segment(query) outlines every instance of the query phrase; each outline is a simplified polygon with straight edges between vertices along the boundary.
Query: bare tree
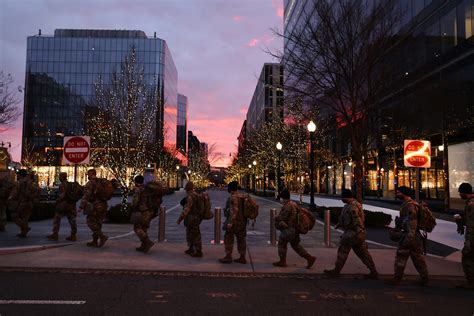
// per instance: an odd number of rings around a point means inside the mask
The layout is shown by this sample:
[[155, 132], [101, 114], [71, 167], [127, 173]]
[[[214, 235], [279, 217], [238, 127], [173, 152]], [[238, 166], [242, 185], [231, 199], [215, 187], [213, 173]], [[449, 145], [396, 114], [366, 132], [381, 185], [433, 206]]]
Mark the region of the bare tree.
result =
[[[20, 114], [18, 108], [16, 107], [19, 102], [19, 98], [15, 92], [10, 90], [10, 85], [14, 82], [10, 73], [5, 75], [3, 71], [0, 71], [0, 127], [4, 128], [8, 126], [16, 120]], [[23, 91], [19, 85], [18, 92]]]
[[146, 82], [143, 68], [138, 65], [136, 59], [136, 53], [134, 48], [122, 63], [120, 69], [112, 74], [110, 82], [105, 82], [100, 77], [95, 87], [95, 95], [89, 107], [97, 111], [89, 118], [88, 127], [93, 147], [99, 149], [98, 158], [105, 168], [113, 175], [123, 188], [123, 198], [125, 202], [134, 176], [143, 171], [147, 162], [149, 162], [152, 144], [155, 140], [156, 115], [160, 105], [159, 98], [159, 90], [157, 82], [152, 83]]
[[[333, 118], [333, 124], [337, 124], [337, 128], [344, 128], [349, 131], [351, 148], [356, 164], [355, 177], [357, 197], [362, 199], [363, 169], [363, 156], [367, 149], [369, 117], [388, 83], [393, 65], [385, 58], [387, 50], [392, 46], [397, 24], [400, 20], [400, 12], [397, 11], [395, 2], [391, 0], [321, 0], [312, 2], [314, 6], [310, 12], [304, 8], [301, 14], [302, 23], [286, 34], [278, 33], [287, 43], [285, 52], [273, 52], [272, 54], [282, 60], [287, 77], [284, 84], [285, 93], [289, 100], [301, 100], [292, 104], [300, 106], [300, 112], [307, 113], [306, 117], [315, 120]], [[322, 116], [310, 118], [311, 110], [318, 106]]]

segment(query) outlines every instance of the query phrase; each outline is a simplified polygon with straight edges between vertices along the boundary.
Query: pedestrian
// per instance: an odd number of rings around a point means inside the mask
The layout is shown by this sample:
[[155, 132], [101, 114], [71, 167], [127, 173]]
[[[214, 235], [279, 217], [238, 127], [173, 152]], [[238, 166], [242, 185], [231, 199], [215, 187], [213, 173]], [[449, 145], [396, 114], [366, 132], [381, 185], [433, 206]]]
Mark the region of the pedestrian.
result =
[[[84, 194], [79, 207], [79, 213], [87, 209], [87, 224], [92, 232], [92, 241], [88, 242], [86, 246], [93, 247], [102, 247], [109, 238], [102, 232], [102, 223], [104, 218], [105, 218], [108, 207], [107, 200], [97, 195], [99, 183], [95, 168], [87, 171], [88, 181], [85, 186], [84, 190]], [[89, 202], [92, 206], [91, 208], [88, 206]]]
[[21, 169], [18, 173], [19, 178], [13, 187], [9, 197], [9, 204], [13, 206], [12, 213], [12, 220], [19, 226], [21, 230], [17, 237], [26, 238], [28, 233], [31, 229], [28, 224], [29, 219], [32, 213], [34, 203], [39, 197], [39, 187], [30, 177], [25, 169]]
[[[226, 264], [232, 263], [232, 261], [243, 264], [247, 264], [246, 257], [246, 230], [247, 220], [244, 216], [243, 211], [243, 202], [245, 197], [238, 193], [238, 185], [237, 181], [233, 181], [228, 184], [228, 191], [230, 194], [226, 202], [226, 206], [224, 210], [224, 214], [226, 218], [224, 225], [225, 235], [224, 233], [225, 257], [219, 259], [219, 262]], [[240, 255], [238, 259], [233, 260], [232, 256], [234, 241], [235, 237], [237, 240], [237, 248]]]
[[68, 196], [68, 191], [70, 183], [67, 179], [67, 173], [62, 171], [59, 175], [60, 184], [59, 187], [59, 195], [56, 201], [55, 209], [56, 209], [53, 222], [53, 229], [52, 234], [47, 236], [48, 239], [53, 240], [58, 240], [58, 235], [60, 227], [60, 223], [63, 216], [66, 215], [71, 228], [71, 232], [70, 236], [65, 239], [71, 241], [76, 241], [77, 229], [76, 216], [77, 218], [76, 201], [71, 200]]
[[465, 202], [464, 214], [458, 219], [456, 221], [458, 225], [458, 233], [465, 235], [465, 239], [464, 246], [462, 250], [462, 266], [468, 284], [459, 285], [456, 287], [470, 290], [474, 290], [474, 195], [472, 192], [472, 186], [468, 183], [463, 183], [459, 186], [458, 191], [460, 196]]
[[276, 228], [280, 230], [280, 234], [278, 244], [278, 252], [280, 259], [279, 261], [273, 263], [274, 266], [279, 267], [287, 267], [287, 263], [286, 259], [287, 255], [287, 246], [289, 242], [291, 246], [296, 253], [307, 260], [307, 264], [306, 268], [310, 270], [317, 258], [309, 254], [300, 244], [300, 235], [297, 229], [299, 207], [295, 202], [290, 200], [290, 193], [286, 188], [279, 193], [283, 203], [283, 205], [279, 214], [275, 219]]
[[364, 223], [365, 219], [365, 215], [362, 206], [355, 198], [351, 190], [347, 189], [343, 189], [341, 195], [342, 200], [345, 205], [342, 210], [336, 228], [342, 228], [344, 232], [341, 238], [334, 269], [330, 270], [324, 270], [324, 272], [328, 277], [335, 278], [339, 277], [342, 269], [346, 261], [351, 249], [352, 249], [359, 258], [369, 270], [370, 274], [363, 276], [368, 279], [378, 279], [378, 274], [373, 259], [368, 251], [368, 247], [366, 241], [366, 231]]
[[408, 258], [412, 259], [413, 263], [421, 278], [418, 284], [422, 286], [427, 286], [428, 282], [428, 272], [426, 263], [423, 254], [423, 250], [421, 244], [422, 238], [418, 229], [417, 228], [418, 220], [419, 204], [411, 199], [412, 191], [411, 189], [405, 186], [399, 186], [396, 191], [396, 198], [403, 201], [400, 210], [399, 218], [396, 221], [396, 225], [395, 229], [400, 231], [400, 238], [397, 249], [394, 266], [394, 278], [388, 284], [397, 285], [401, 282]]
[[203, 213], [201, 208], [203, 205], [198, 201], [199, 197], [195, 191], [193, 182], [189, 181], [185, 186], [185, 190], [187, 194], [186, 199], [186, 203], [180, 216], [177, 221], [177, 224], [180, 224], [183, 220], [186, 227], [186, 237], [188, 249], [184, 252], [192, 257], [203, 257], [202, 246], [202, 241], [200, 229], [200, 224], [202, 220], [201, 214]]
[[146, 197], [144, 182], [144, 178], [142, 175], [138, 175], [134, 178], [135, 186], [133, 195], [132, 208], [133, 211], [132, 218], [138, 218], [132, 223], [134, 224], [133, 228], [135, 233], [141, 242], [141, 246], [137, 247], [136, 250], [141, 252], [148, 253], [151, 248], [154, 244], [150, 239], [148, 235], [148, 231], [151, 221], [153, 218], [153, 206], [149, 205], [149, 201]]
[[7, 215], [6, 216], [7, 205], [7, 201], [8, 199], [13, 186], [13, 183], [10, 178], [10, 172], [6, 172], [1, 174], [0, 183], [0, 232], [4, 232], [5, 230]]

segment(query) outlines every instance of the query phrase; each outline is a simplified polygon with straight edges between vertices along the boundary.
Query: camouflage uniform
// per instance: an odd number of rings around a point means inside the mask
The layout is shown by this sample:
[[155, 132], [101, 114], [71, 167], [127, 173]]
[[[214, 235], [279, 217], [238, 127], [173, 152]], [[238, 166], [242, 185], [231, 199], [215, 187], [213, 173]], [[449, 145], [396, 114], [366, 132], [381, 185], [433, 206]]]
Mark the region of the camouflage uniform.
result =
[[20, 177], [20, 180], [16, 182], [12, 189], [9, 200], [13, 201], [13, 205], [14, 209], [11, 210], [12, 219], [21, 229], [21, 233], [17, 235], [20, 237], [25, 237], [30, 229], [28, 225], [28, 221], [32, 213], [33, 207], [34, 202], [39, 198], [39, 189], [38, 185], [31, 180], [29, 176], [24, 177]]
[[343, 228], [344, 232], [341, 238], [335, 265], [334, 273], [339, 274], [343, 267], [346, 261], [351, 249], [369, 269], [372, 276], [378, 275], [374, 262], [368, 250], [366, 239], [366, 230], [364, 225], [365, 217], [362, 206], [356, 199], [352, 199], [349, 203], [345, 204], [339, 217], [337, 226]]
[[426, 282], [428, 279], [428, 272], [426, 263], [423, 255], [423, 251], [420, 242], [420, 236], [417, 229], [418, 213], [418, 206], [413, 200], [409, 199], [404, 201], [400, 209], [400, 224], [396, 228], [401, 230], [402, 234], [397, 250], [395, 259], [394, 270], [394, 278], [396, 282], [402, 279], [407, 261], [410, 256], [416, 269], [420, 275], [422, 282]]
[[99, 238], [104, 241], [107, 240], [107, 236], [104, 235], [102, 231], [102, 222], [106, 215], [108, 207], [107, 201], [100, 200], [97, 195], [98, 178], [88, 181], [84, 188], [84, 194], [79, 209], [86, 209], [88, 203], [92, 203], [92, 208], [87, 215], [87, 224], [91, 231], [92, 231], [93, 243], [96, 243]]
[[196, 202], [198, 198], [197, 193], [193, 191], [187, 192], [186, 203], [182, 213], [180, 217], [185, 220], [186, 232], [186, 238], [189, 249], [190, 252], [199, 254], [202, 253], [202, 241], [200, 229], [200, 224], [202, 219], [199, 214], [199, 210]]
[[281, 261], [286, 260], [287, 250], [287, 244], [289, 243], [295, 252], [302, 257], [306, 259], [310, 258], [312, 256], [300, 245], [300, 236], [296, 229], [297, 225], [298, 217], [298, 207], [296, 203], [290, 200], [284, 204], [279, 214], [275, 219], [277, 228], [281, 230], [278, 243], [278, 253]]
[[474, 197], [470, 197], [466, 202], [463, 219], [464, 223], [462, 223], [466, 226], [465, 235], [465, 242], [464, 246], [462, 250], [462, 265], [468, 284], [469, 288], [474, 288]]
[[143, 184], [137, 184], [134, 191], [132, 204], [135, 212], [141, 212], [142, 219], [140, 223], [135, 223], [133, 227], [135, 233], [142, 243], [143, 246], [150, 241], [147, 231], [148, 231], [151, 221], [153, 217], [153, 212], [148, 205], [143, 197], [144, 193], [144, 189], [145, 189]]
[[8, 177], [3, 177], [0, 181], [0, 231], [5, 231], [6, 222], [7, 216], [6, 217], [7, 202], [10, 192], [12, 188], [13, 184], [11, 181], [9, 181]]
[[232, 255], [234, 242], [234, 235], [237, 240], [237, 245], [238, 251], [241, 257], [245, 257], [246, 249], [246, 229], [247, 221], [243, 214], [243, 206], [239, 207], [239, 203], [244, 200], [240, 198], [241, 196], [237, 191], [233, 191], [230, 196], [226, 202], [226, 208], [224, 211], [225, 216], [227, 217], [226, 222], [233, 226], [229, 229], [225, 227], [224, 241], [226, 257], [230, 257]]
[[76, 216], [77, 218], [76, 203], [71, 201], [67, 198], [67, 189], [69, 182], [67, 181], [62, 181], [59, 187], [59, 196], [56, 202], [56, 210], [53, 222], [53, 235], [57, 235], [59, 231], [60, 227], [60, 223], [63, 216], [66, 215], [69, 223], [71, 227], [71, 235], [77, 235], [77, 229]]

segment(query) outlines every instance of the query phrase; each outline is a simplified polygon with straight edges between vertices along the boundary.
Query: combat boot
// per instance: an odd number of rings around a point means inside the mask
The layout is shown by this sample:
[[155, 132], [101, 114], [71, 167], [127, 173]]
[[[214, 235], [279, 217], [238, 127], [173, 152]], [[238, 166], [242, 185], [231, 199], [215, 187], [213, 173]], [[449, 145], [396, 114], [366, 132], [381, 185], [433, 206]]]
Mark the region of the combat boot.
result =
[[71, 241], [76, 241], [77, 239], [75, 234], [71, 234], [70, 236], [66, 238], [66, 240]]
[[97, 244], [98, 238], [96, 237], [94, 237], [93, 240], [85, 244], [89, 247], [98, 247], [98, 242]]
[[364, 274], [364, 279], [369, 279], [378, 280], [379, 276], [377, 271], [376, 269], [372, 269], [369, 274], [365, 275]]
[[191, 247], [183, 252], [186, 253], [184, 254], [190, 255], [194, 253], [194, 251], [192, 247]]
[[280, 260], [276, 262], [273, 263], [273, 266], [280, 267], [287, 267], [286, 258], [287, 257], [280, 257]]
[[221, 263], [228, 264], [232, 263], [232, 257], [231, 255], [227, 255], [223, 258], [219, 259], [220, 264]]
[[51, 240], [57, 241], [59, 238], [58, 239], [58, 235], [57, 233], [53, 233], [53, 234], [47, 236], [48, 239]]
[[340, 271], [337, 270], [337, 269], [334, 269], [330, 270], [325, 270], [323, 271], [326, 277], [331, 278], [339, 278], [340, 276]]
[[142, 252], [143, 251], [144, 253], [148, 253], [151, 248], [152, 246], [153, 248], [154, 242], [150, 241], [152, 240], [147, 239], [144, 244]]
[[428, 281], [429, 281], [428, 277], [421, 277], [421, 278], [417, 283], [417, 285], [424, 287], [428, 287]]
[[198, 250], [200, 251], [196, 251], [190, 254], [191, 257], [195, 257], [199, 258], [204, 256], [203, 255], [202, 251]]
[[106, 242], [108, 239], [108, 237], [104, 235], [101, 236], [103, 237], [100, 237], [98, 245], [98, 247], [103, 247]]
[[234, 260], [234, 262], [244, 264], [248, 263], [247, 262], [245, 256], [246, 255], [241, 255], [239, 258]]
[[308, 254], [305, 258], [307, 260], [307, 264], [306, 269], [310, 269], [314, 264], [316, 260], [316, 257], [312, 256]]

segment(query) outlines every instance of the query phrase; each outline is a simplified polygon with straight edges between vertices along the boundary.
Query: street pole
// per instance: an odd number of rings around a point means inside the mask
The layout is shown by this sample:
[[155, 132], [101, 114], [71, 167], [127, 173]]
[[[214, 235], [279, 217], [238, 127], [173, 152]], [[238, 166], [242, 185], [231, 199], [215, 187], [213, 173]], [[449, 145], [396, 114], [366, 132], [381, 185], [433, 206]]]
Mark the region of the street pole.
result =
[[313, 138], [313, 132], [310, 132], [310, 180], [310, 208], [311, 210], [315, 208], [314, 199], [314, 157]]
[[281, 190], [281, 182], [280, 177], [281, 179], [280, 172], [280, 167], [281, 151], [283, 146], [282, 145], [279, 141], [276, 145], [276, 147], [278, 151], [278, 155], [277, 174], [277, 189], [275, 193], [276, 193], [276, 199], [279, 199], [280, 194]]

